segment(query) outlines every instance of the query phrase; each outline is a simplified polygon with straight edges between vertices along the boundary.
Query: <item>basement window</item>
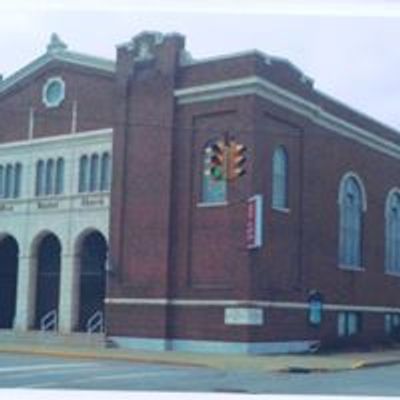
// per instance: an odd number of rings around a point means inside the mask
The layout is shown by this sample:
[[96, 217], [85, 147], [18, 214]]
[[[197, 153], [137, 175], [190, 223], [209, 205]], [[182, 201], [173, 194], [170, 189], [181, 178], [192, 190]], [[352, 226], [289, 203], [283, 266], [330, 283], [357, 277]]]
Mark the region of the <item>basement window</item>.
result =
[[357, 312], [340, 312], [338, 315], [338, 337], [355, 336], [361, 332], [361, 313]]
[[400, 328], [400, 314], [398, 313], [387, 313], [389, 314], [385, 314], [384, 324], [385, 332], [386, 334], [391, 335], [395, 331]]

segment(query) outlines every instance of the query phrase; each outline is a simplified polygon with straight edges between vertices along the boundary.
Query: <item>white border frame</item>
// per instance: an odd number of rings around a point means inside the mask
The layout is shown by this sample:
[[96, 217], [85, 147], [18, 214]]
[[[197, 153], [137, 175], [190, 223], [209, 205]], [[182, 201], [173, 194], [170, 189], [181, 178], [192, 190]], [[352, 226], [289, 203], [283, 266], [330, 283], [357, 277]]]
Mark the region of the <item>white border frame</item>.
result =
[[[65, 82], [60, 75], [55, 77], [53, 77], [49, 78], [43, 86], [42, 93], [42, 101], [44, 105], [48, 108], [55, 108], [60, 106], [64, 100], [65, 98]], [[61, 88], [61, 94], [60, 96], [57, 100], [53, 102], [49, 101], [48, 97], [47, 96], [47, 92], [50, 86], [55, 83], [59, 83]]]

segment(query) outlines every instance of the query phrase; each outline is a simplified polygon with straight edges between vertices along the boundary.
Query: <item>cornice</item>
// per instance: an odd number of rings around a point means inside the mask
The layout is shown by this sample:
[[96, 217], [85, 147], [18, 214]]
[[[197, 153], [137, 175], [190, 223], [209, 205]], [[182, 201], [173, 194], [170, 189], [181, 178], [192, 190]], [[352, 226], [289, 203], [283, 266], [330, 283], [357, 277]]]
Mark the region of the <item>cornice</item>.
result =
[[35, 138], [29, 140], [10, 142], [0, 144], [0, 154], [20, 151], [23, 152], [28, 150], [30, 151], [35, 148], [48, 148], [60, 146], [64, 147], [67, 146], [84, 146], [105, 143], [111, 143], [113, 131], [113, 128], [107, 128], [96, 130], [72, 133], [54, 136]]
[[53, 61], [57, 61], [90, 68], [109, 73], [115, 73], [115, 62], [107, 59], [70, 51], [60, 51], [56, 52], [48, 52], [38, 58], [16, 72], [7, 78], [0, 81], [0, 95], [24, 79], [28, 77], [46, 65]]
[[244, 78], [231, 80], [215, 83], [196, 86], [175, 90], [174, 94], [177, 99], [177, 104], [190, 104], [199, 102], [214, 101], [226, 98], [250, 95], [256, 95], [303, 116], [311, 120], [318, 125], [323, 127], [339, 135], [355, 141], [375, 150], [386, 154], [398, 159], [400, 159], [400, 145], [390, 140], [384, 138], [373, 132], [359, 127], [326, 111], [320, 106], [272, 83], [258, 76], [250, 76]]

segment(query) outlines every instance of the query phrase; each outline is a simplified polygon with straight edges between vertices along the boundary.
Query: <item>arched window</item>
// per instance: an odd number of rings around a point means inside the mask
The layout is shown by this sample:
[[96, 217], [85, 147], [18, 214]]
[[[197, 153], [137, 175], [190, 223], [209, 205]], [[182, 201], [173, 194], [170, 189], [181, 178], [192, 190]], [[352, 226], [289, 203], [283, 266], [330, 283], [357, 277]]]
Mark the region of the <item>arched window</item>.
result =
[[386, 272], [400, 273], [400, 192], [392, 192], [388, 197], [386, 205], [386, 224], [385, 247], [385, 268]]
[[22, 170], [22, 166], [20, 163], [16, 163], [14, 167], [14, 186], [13, 197], [16, 198], [20, 197], [21, 191], [21, 182]]
[[0, 165], [0, 198], [4, 198], [4, 167]]
[[210, 175], [211, 157], [212, 156], [211, 147], [214, 142], [208, 142], [203, 151], [202, 176], [202, 203], [222, 203], [226, 201], [227, 186], [225, 180], [217, 180]]
[[288, 159], [286, 150], [283, 146], [279, 146], [274, 152], [273, 156], [272, 165], [272, 207], [280, 209], [284, 209], [288, 208], [288, 187]]
[[90, 178], [89, 191], [92, 192], [97, 191], [99, 187], [98, 185], [99, 183], [99, 158], [98, 154], [94, 154], [91, 156], [90, 165]]
[[55, 190], [55, 194], [62, 194], [64, 191], [64, 177], [65, 163], [63, 158], [58, 158], [56, 164], [56, 173]]
[[46, 175], [45, 188], [45, 193], [46, 195], [53, 194], [54, 192], [54, 182], [55, 172], [54, 163], [53, 159], [48, 159], [46, 165], [46, 170], [45, 177]]
[[79, 171], [79, 187], [78, 189], [80, 193], [89, 191], [88, 190], [89, 186], [88, 181], [89, 183], [89, 173], [88, 158], [85, 154], [80, 158]]
[[363, 218], [364, 204], [363, 194], [360, 185], [354, 176], [347, 176], [341, 183], [339, 195], [339, 261], [342, 266], [361, 267], [362, 222]]
[[110, 160], [110, 156], [108, 152], [104, 152], [102, 156], [101, 163], [101, 172], [100, 185], [100, 189], [101, 191], [105, 191], [110, 189], [110, 169], [111, 165]]
[[44, 194], [45, 192], [44, 187], [45, 189], [45, 169], [44, 162], [43, 160], [39, 160], [36, 165], [36, 196], [40, 196]]
[[13, 189], [13, 167], [11, 164], [7, 164], [6, 168], [5, 177], [5, 183], [4, 196], [5, 198], [9, 198], [12, 197]]

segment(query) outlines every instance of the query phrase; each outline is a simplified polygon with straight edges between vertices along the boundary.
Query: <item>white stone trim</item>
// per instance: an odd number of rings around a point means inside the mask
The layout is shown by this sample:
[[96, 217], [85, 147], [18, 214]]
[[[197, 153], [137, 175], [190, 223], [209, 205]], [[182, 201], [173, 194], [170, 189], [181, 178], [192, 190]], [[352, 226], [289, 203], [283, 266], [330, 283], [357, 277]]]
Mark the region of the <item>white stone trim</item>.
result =
[[195, 205], [199, 208], [206, 208], [219, 207], [223, 207], [228, 206], [229, 203], [225, 201], [223, 202], [200, 202]]
[[146, 338], [128, 337], [112, 336], [108, 337], [120, 347], [136, 350], [157, 351], [169, 350], [187, 352], [212, 353], [251, 354], [277, 354], [300, 353], [308, 352], [320, 342], [308, 340], [303, 340], [275, 342], [243, 342], [221, 341], [196, 340], [174, 339], [162, 339]]
[[32, 140], [34, 135], [34, 131], [35, 115], [35, 111], [33, 107], [30, 107], [29, 110], [29, 114], [28, 133], [28, 140]]
[[[43, 84], [42, 93], [42, 101], [47, 108], [55, 108], [61, 105], [65, 98], [65, 82], [62, 78], [61, 76], [56, 76], [54, 77], [48, 78], [44, 85]], [[54, 84], [59, 84], [61, 89], [60, 96], [54, 101], [49, 101], [48, 96], [48, 92], [47, 94], [49, 87]]]
[[343, 199], [345, 186], [345, 181], [346, 183], [347, 179], [352, 178], [356, 181], [359, 186], [361, 191], [362, 201], [362, 208], [363, 212], [367, 212], [367, 193], [365, 189], [365, 186], [362, 179], [361, 178], [356, 172], [352, 171], [347, 171], [342, 177], [339, 184], [338, 198], [337, 200], [339, 207], [341, 204]]
[[75, 144], [80, 145], [91, 144], [98, 144], [104, 142], [110, 142], [113, 131], [112, 127], [103, 129], [88, 131], [78, 132], [72, 135], [68, 134], [38, 138], [34, 138], [30, 140], [26, 140], [4, 143], [0, 144], [0, 157], [2, 153], [6, 154], [11, 151], [19, 151], [25, 152], [28, 150], [33, 153], [36, 148], [51, 145], [58, 146], [58, 145], [65, 149], [65, 146]]
[[178, 104], [190, 104], [199, 102], [219, 100], [225, 98], [249, 95], [257, 95], [274, 103], [291, 110], [310, 119], [319, 125], [333, 131], [338, 134], [398, 159], [400, 159], [400, 145], [397, 144], [374, 133], [361, 128], [323, 110], [323, 108], [264, 79], [257, 76], [249, 76], [249, 77], [196, 86], [175, 90], [174, 94], [177, 99]]
[[[221, 307], [259, 307], [272, 308], [295, 309], [308, 309], [310, 305], [306, 302], [284, 302], [272, 301], [250, 300], [214, 300], [192, 299], [177, 299], [155, 298], [106, 298], [104, 303], [111, 305], [150, 305], [157, 306], [170, 305], [190, 307], [208, 307], [212, 306]], [[380, 313], [391, 312], [400, 312], [400, 307], [380, 306], [367, 306], [347, 304], [324, 304], [323, 306], [324, 310], [335, 311], [351, 311], [374, 312]]]
[[58, 52], [48, 52], [36, 59], [7, 78], [0, 82], [0, 95], [23, 79], [34, 73], [44, 66], [53, 61], [59, 61], [81, 66], [87, 67], [110, 73], [115, 73], [116, 67], [116, 63], [111, 60], [70, 51], [60, 51]]
[[291, 210], [290, 208], [285, 207], [271, 206], [271, 209], [278, 212], [286, 214], [290, 214]]
[[394, 187], [390, 189], [386, 197], [385, 204], [385, 219], [387, 219], [389, 215], [389, 211], [391, 197], [396, 194], [399, 194], [400, 196], [400, 188], [398, 187]]

